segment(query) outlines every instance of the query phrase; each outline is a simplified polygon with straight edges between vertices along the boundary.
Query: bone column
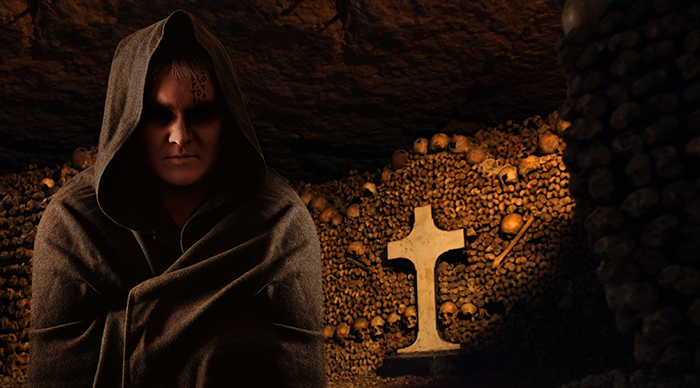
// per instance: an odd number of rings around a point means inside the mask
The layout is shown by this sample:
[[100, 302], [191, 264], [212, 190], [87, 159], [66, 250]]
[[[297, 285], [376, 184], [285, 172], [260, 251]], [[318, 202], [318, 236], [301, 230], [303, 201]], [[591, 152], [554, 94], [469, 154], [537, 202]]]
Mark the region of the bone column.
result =
[[418, 324], [418, 332], [416, 340], [412, 345], [398, 350], [399, 353], [407, 353], [458, 349], [460, 345], [445, 341], [438, 335], [436, 316], [435, 267], [438, 257], [446, 251], [464, 247], [464, 239], [463, 230], [445, 231], [438, 229], [433, 222], [430, 206], [415, 208], [415, 222], [411, 232], [405, 239], [388, 243], [388, 260], [402, 258], [410, 260], [416, 268], [416, 281]]

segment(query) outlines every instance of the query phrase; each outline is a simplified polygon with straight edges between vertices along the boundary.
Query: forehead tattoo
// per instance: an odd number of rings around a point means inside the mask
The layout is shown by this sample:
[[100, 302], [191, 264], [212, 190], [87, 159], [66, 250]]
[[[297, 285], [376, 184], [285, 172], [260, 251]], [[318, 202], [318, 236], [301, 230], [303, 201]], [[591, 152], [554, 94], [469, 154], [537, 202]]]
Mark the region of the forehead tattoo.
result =
[[204, 69], [200, 69], [200, 74], [192, 73], [191, 78], [192, 88], [191, 90], [193, 98], [193, 104], [197, 105], [198, 104], [206, 101], [206, 97], [205, 86], [206, 77]]

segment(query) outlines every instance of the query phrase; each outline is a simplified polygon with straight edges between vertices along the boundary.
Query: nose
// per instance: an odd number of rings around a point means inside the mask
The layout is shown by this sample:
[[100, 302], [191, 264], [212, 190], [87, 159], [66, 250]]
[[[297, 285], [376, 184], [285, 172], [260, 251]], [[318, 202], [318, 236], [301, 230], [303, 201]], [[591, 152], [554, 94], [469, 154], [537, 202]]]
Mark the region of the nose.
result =
[[184, 146], [190, 139], [190, 134], [186, 124], [184, 120], [181, 115], [177, 115], [171, 123], [169, 130], [169, 137], [168, 142], [177, 144], [180, 146]]

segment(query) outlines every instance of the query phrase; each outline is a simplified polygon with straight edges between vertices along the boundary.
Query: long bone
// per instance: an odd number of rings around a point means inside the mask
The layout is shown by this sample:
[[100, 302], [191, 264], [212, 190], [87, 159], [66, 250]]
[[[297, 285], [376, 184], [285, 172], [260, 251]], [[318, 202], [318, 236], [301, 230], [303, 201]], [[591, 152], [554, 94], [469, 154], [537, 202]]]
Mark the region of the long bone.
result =
[[533, 213], [529, 219], [526, 222], [518, 233], [513, 239], [505, 250], [498, 256], [494, 260], [492, 268], [498, 268], [503, 260], [507, 255], [515, 246], [519, 240], [534, 221], [535, 217], [536, 217], [537, 213]]

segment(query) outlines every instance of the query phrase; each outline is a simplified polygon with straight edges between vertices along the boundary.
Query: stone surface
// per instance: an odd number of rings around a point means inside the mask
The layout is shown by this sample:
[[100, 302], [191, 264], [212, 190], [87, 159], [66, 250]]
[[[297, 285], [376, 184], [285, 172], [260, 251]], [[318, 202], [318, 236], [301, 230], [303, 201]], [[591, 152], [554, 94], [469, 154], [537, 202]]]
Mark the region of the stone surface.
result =
[[432, 220], [431, 206], [415, 207], [415, 220], [412, 231], [406, 238], [388, 243], [387, 254], [389, 260], [403, 258], [410, 260], [415, 265], [416, 275], [416, 285], [418, 320], [418, 334], [415, 342], [406, 348], [397, 349], [399, 353], [431, 352], [435, 351], [459, 349], [460, 345], [443, 340], [438, 334], [436, 317], [435, 268], [439, 256], [449, 250], [461, 248], [465, 246], [463, 230], [444, 231], [437, 228]]
[[75, 147], [95, 145], [99, 130], [109, 61], [116, 43], [124, 36], [159, 19], [180, 7], [202, 18], [230, 50], [269, 164], [291, 179], [323, 181], [345, 175], [349, 169], [368, 170], [386, 165], [394, 149], [408, 148], [417, 137], [427, 137], [439, 130], [449, 133], [468, 132], [509, 119], [518, 120], [534, 114], [545, 114], [556, 108], [565, 96], [565, 83], [556, 58], [555, 43], [561, 34], [560, 12], [555, 1], [478, 0], [474, 1], [448, 0], [318, 0], [166, 1], [107, 0], [99, 2], [83, 0], [4, 0], [0, 9], [0, 173], [25, 169], [28, 163], [51, 164], [65, 161]]
[[377, 371], [380, 376], [404, 376], [408, 375], [423, 376], [466, 375], [473, 374], [475, 370], [484, 366], [484, 359], [483, 355], [476, 356], [467, 351], [453, 350], [447, 350], [436, 352], [423, 352], [391, 355], [385, 358], [381, 368]]
[[50, 165], [67, 161], [73, 149], [80, 145], [96, 144], [101, 120], [105, 85], [111, 53], [113, 49], [112, 37], [117, 18], [117, 0], [95, 1], [75, 0], [58, 2], [39, 0], [32, 1], [4, 0], [0, 3], [0, 172], [25, 170], [28, 164]]

